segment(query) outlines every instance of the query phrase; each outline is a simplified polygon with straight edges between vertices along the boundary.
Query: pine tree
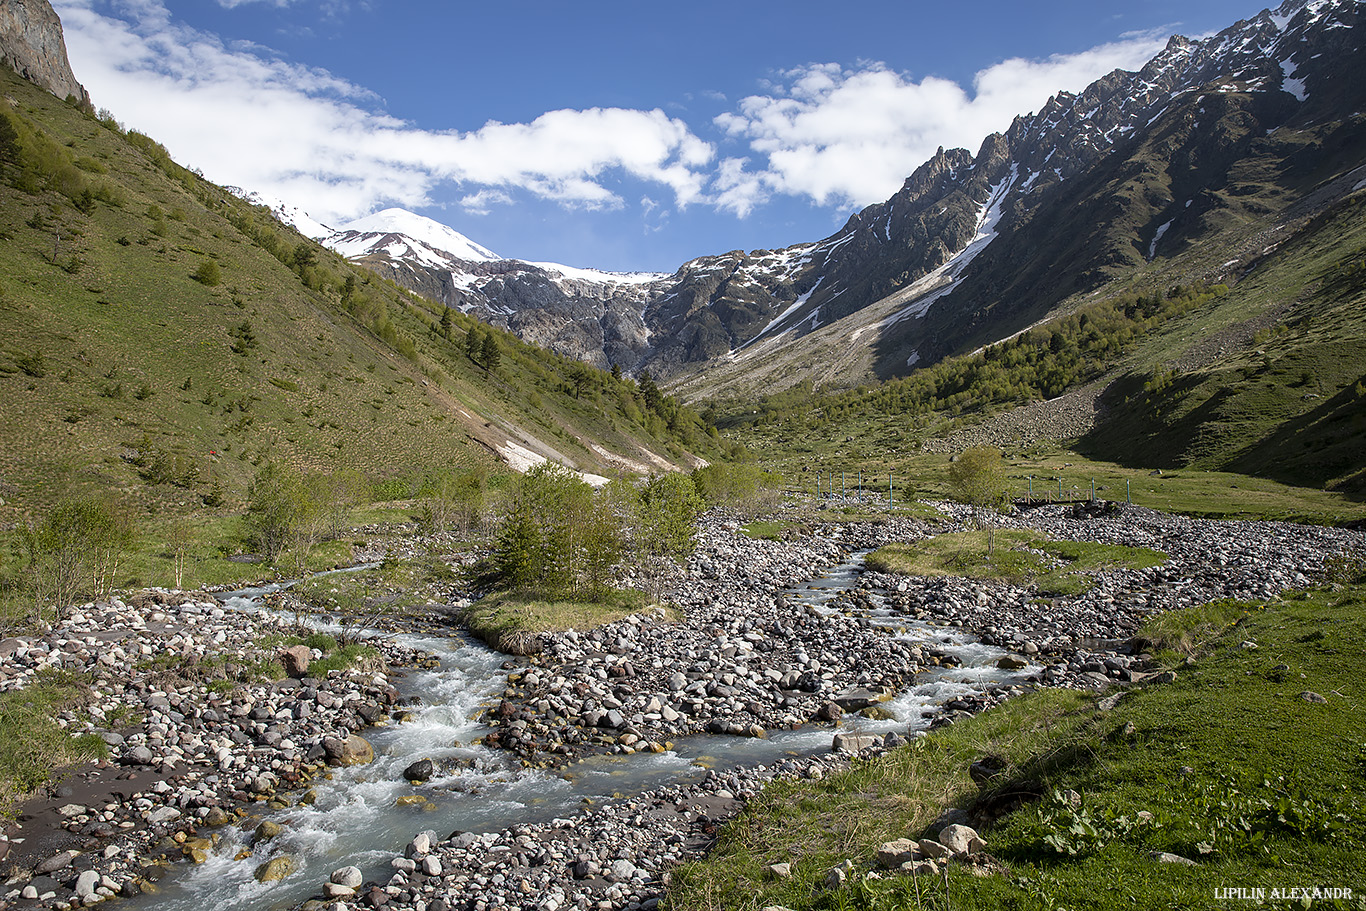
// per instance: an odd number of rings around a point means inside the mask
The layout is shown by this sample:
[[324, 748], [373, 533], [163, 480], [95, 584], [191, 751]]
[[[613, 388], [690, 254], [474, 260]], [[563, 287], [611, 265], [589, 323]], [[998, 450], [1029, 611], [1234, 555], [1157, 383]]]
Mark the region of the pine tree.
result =
[[490, 372], [497, 370], [500, 364], [501, 352], [496, 337], [491, 332], [484, 336], [481, 352], [483, 366]]
[[466, 341], [466, 351], [471, 360], [475, 361], [476, 363], [480, 362], [484, 346], [484, 340], [482, 332], [476, 326], [471, 328], [467, 334]]
[[449, 306], [444, 307], [440, 320], [440, 329], [442, 336], [448, 340], [450, 339], [452, 328], [452, 312]]

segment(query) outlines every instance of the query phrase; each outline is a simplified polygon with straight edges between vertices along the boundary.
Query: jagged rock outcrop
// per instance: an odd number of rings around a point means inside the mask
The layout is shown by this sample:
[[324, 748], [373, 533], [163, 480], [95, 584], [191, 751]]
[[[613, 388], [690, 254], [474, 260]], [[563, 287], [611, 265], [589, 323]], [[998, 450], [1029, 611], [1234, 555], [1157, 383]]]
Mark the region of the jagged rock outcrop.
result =
[[60, 19], [48, 0], [0, 0], [0, 60], [21, 75], [60, 98], [74, 97], [82, 106], [90, 103], [89, 94], [77, 80], [69, 63]]

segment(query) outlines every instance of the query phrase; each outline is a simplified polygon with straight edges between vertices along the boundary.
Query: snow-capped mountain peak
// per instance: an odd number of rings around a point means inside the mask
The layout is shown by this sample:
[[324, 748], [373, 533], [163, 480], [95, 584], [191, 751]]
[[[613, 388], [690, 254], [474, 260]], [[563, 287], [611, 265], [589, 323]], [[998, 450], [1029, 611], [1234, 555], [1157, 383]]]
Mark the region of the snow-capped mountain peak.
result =
[[495, 262], [501, 260], [500, 256], [451, 228], [432, 219], [398, 208], [388, 208], [342, 225], [323, 240], [326, 245], [347, 257], [359, 256], [371, 252], [390, 235], [418, 242], [431, 250], [451, 258], [467, 262]]

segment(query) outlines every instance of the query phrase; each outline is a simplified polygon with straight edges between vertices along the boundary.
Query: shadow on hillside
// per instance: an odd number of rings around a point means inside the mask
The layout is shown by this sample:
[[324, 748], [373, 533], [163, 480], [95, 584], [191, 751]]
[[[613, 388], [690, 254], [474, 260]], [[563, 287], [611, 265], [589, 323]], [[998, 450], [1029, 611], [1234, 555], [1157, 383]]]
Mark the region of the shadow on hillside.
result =
[[1108, 410], [1105, 418], [1089, 433], [1077, 440], [1076, 450], [1089, 458], [1113, 462], [1128, 468], [1176, 469], [1185, 467], [1195, 458], [1197, 448], [1210, 445], [1210, 428], [1219, 421], [1222, 406], [1234, 396], [1233, 389], [1223, 388], [1173, 422], [1165, 417], [1181, 405], [1187, 397], [1197, 392], [1204, 379], [1196, 373], [1179, 377], [1157, 392], [1149, 393], [1143, 388], [1150, 375], [1129, 373], [1113, 381], [1101, 394], [1101, 402]]
[[1312, 410], [1286, 421], [1270, 434], [1232, 455], [1223, 466], [1226, 470], [1270, 478], [1284, 483], [1323, 487], [1331, 484], [1331, 489], [1357, 502], [1366, 501], [1366, 399], [1355, 392], [1354, 386], [1366, 383], [1364, 374], [1355, 385], [1350, 385]]

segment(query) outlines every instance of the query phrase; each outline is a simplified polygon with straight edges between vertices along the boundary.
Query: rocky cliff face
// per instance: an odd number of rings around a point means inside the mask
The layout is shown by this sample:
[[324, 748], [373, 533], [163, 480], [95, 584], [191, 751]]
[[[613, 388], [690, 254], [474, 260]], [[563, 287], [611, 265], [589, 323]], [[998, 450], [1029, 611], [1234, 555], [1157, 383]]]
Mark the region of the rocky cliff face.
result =
[[67, 55], [60, 18], [47, 0], [0, 0], [0, 61], [31, 81], [61, 98], [73, 97], [84, 106], [90, 104], [90, 97], [72, 72]]

